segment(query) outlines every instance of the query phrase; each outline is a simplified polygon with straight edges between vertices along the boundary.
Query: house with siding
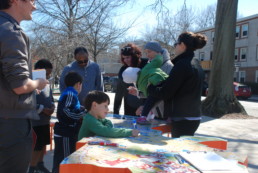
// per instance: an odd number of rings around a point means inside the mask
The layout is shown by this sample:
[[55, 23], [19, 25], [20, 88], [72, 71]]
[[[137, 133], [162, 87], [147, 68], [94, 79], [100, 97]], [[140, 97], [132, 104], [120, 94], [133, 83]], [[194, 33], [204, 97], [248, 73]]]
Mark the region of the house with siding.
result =
[[[235, 39], [236, 39], [235, 46], [235, 57], [231, 57], [235, 59], [235, 66], [234, 81], [239, 82], [253, 82], [258, 83], [258, 14], [250, 16], [237, 20], [236, 28], [236, 32]], [[200, 49], [195, 52], [195, 57], [198, 57], [204, 70], [205, 70], [207, 79], [209, 78], [212, 63], [213, 53], [214, 34], [215, 28], [209, 28], [196, 32], [204, 34], [209, 38], [207, 44], [204, 48]]]

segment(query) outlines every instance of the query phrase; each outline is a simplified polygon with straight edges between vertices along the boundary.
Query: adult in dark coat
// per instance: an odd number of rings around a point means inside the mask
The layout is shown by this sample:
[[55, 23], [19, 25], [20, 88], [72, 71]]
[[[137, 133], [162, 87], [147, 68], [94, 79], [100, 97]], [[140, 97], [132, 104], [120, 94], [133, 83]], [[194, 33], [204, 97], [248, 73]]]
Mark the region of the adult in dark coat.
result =
[[137, 109], [141, 104], [142, 100], [135, 96], [128, 93], [128, 89], [126, 89], [130, 86], [132, 86], [135, 84], [128, 84], [123, 81], [122, 72], [128, 67], [137, 67], [141, 68], [145, 66], [145, 65], [148, 61], [148, 59], [141, 58], [142, 54], [140, 48], [135, 45], [136, 44], [129, 43], [121, 49], [121, 61], [123, 65], [120, 69], [118, 74], [118, 78], [117, 89], [115, 95], [114, 106], [113, 113], [115, 114], [119, 114], [119, 111], [121, 107], [122, 99], [124, 99], [124, 114], [127, 115], [136, 115], [136, 111]]
[[180, 35], [175, 45], [175, 53], [176, 55], [172, 62], [174, 66], [171, 71], [168, 78], [159, 86], [155, 86], [151, 85], [148, 88], [148, 92], [151, 96], [159, 98], [165, 100], [171, 100], [171, 106], [172, 132], [172, 137], [179, 137], [184, 135], [188, 135], [193, 136], [195, 132], [198, 128], [200, 123], [201, 117], [201, 93], [204, 76], [203, 70], [191, 64], [191, 62], [194, 56], [194, 51], [203, 47], [206, 45], [207, 39], [204, 35], [191, 33], [192, 32], [185, 32]]

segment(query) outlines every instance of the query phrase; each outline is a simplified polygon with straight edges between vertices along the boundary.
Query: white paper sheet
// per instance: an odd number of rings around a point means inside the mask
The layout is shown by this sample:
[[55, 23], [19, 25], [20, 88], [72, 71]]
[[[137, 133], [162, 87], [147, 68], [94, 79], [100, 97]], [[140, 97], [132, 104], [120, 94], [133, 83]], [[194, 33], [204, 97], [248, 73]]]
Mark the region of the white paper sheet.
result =
[[41, 69], [39, 70], [33, 70], [32, 73], [32, 79], [35, 80], [41, 78], [46, 79], [46, 70], [45, 69]]
[[182, 152], [180, 153], [179, 153], [181, 157], [198, 169], [202, 172], [205, 173], [212, 172], [216, 172], [221, 173], [219, 172], [239, 173], [243, 173], [247, 171], [241, 167], [237, 165], [237, 163], [232, 162], [215, 153], [216, 152]]

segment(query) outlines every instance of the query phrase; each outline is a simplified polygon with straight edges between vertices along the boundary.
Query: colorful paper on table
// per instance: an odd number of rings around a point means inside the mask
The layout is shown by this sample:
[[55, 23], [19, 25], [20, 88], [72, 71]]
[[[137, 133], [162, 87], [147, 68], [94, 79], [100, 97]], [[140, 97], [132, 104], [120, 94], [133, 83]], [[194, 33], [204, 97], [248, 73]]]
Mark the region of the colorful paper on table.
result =
[[[189, 140], [176, 140], [169, 138], [161, 136], [144, 136], [124, 138], [108, 138], [100, 137], [94, 136], [96, 137], [84, 138], [80, 141], [87, 144], [75, 152], [63, 161], [62, 164], [73, 164], [94, 165], [98, 167], [123, 168], [128, 168], [132, 172], [181, 172], [198, 172], [197, 170], [186, 163], [180, 164], [180, 160], [175, 157], [175, 153], [176, 154], [183, 151], [211, 151], [215, 150], [204, 145], [199, 144], [197, 141], [188, 139]], [[99, 141], [97, 142], [115, 143], [119, 145], [116, 147], [105, 146], [95, 145], [86, 145], [90, 142]]]
[[[167, 143], [171, 144], [172, 139], [160, 136], [152, 137], [145, 136], [137, 138], [108, 138], [98, 137], [84, 138], [86, 141], [86, 143], [95, 141], [100, 142], [113, 143], [117, 143], [119, 146], [115, 147], [96, 145], [86, 145], [78, 150], [62, 162], [62, 164], [74, 164], [78, 163], [83, 164], [88, 164], [95, 165], [99, 167], [126, 168], [130, 169], [131, 172], [180, 172], [197, 173], [197, 171], [187, 164], [180, 164], [176, 158], [173, 153], [169, 152], [170, 148], [173, 148], [173, 145], [168, 146]], [[141, 138], [151, 143], [145, 143], [139, 142], [142, 140]], [[204, 145], [202, 149], [206, 148]]]
[[[186, 163], [179, 164], [181, 161], [174, 155], [183, 151], [213, 151], [215, 150], [199, 143], [200, 142], [209, 140], [212, 141], [217, 141], [221, 138], [195, 137], [188, 136], [181, 139], [173, 139], [162, 136], [161, 135], [160, 131], [151, 129], [153, 127], [157, 126], [152, 123], [149, 125], [137, 125], [137, 129], [147, 134], [145, 134], [138, 137], [118, 138], [109, 138], [94, 136], [96, 137], [84, 138], [77, 143], [87, 143], [81, 148], [68, 157], [62, 162], [61, 166], [67, 164], [78, 164], [87, 166], [88, 165], [93, 165], [99, 168], [128, 168], [132, 172], [183, 172], [181, 173], [200, 172]], [[112, 114], [107, 118], [111, 120], [115, 127], [120, 127], [133, 129], [133, 120], [136, 117], [126, 116], [116, 116]], [[97, 145], [88, 145], [87, 142], [95, 142], [115, 143], [119, 145], [116, 147]]]

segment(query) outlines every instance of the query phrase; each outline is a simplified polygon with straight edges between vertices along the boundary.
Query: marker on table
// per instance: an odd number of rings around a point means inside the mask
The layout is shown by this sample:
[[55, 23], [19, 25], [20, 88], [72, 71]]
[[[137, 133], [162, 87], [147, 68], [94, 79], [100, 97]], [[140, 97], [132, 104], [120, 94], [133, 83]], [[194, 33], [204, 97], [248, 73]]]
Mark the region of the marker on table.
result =
[[103, 142], [93, 141], [89, 141], [88, 144], [91, 145], [96, 145], [107, 146], [111, 146], [116, 147], [119, 145], [117, 143], [113, 143]]
[[133, 119], [133, 123], [134, 129], [137, 129], [137, 124], [136, 119]]
[[179, 163], [180, 164], [186, 163], [186, 162], [180, 155], [176, 154], [174, 156]]

